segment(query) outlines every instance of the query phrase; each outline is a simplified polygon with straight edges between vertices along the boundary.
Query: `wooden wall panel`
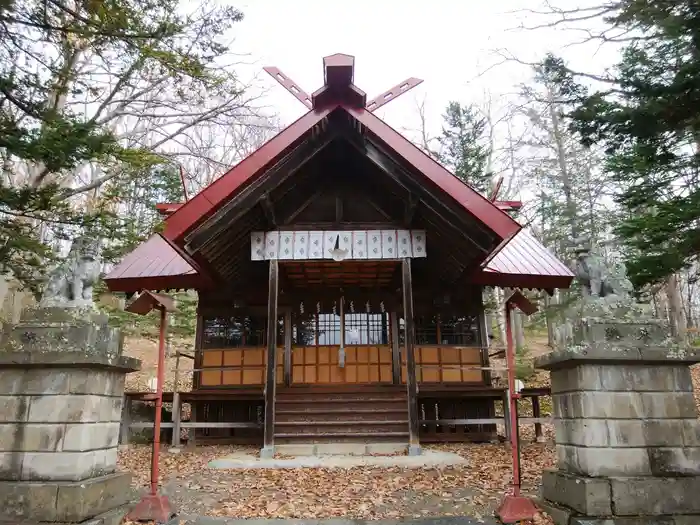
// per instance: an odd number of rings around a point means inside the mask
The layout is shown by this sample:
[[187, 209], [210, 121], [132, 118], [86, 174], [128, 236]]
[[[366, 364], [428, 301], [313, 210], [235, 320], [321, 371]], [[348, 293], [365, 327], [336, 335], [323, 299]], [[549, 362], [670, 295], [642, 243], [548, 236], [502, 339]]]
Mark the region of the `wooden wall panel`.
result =
[[[208, 349], [202, 351], [202, 368], [219, 368], [212, 370], [202, 370], [200, 383], [202, 387], [238, 386], [247, 385], [264, 385], [266, 362], [266, 349], [262, 347], [239, 347], [226, 349]], [[284, 351], [283, 347], [277, 347], [277, 358], [276, 380], [278, 384], [283, 383], [283, 359]]]
[[[464, 369], [468, 366], [483, 367], [481, 360], [481, 349], [476, 347], [468, 347], [437, 345], [422, 345], [415, 347], [417, 381], [425, 383], [453, 383], [457, 382], [476, 383], [483, 383], [483, 375], [480, 369]], [[402, 349], [402, 362], [401, 379], [404, 384], [406, 380], [405, 355]]]
[[392, 383], [392, 374], [391, 347], [387, 345], [377, 346], [345, 346], [345, 366], [341, 368], [339, 364], [339, 345], [296, 347], [292, 348], [292, 384], [335, 384], [358, 383], [366, 384], [371, 383]]

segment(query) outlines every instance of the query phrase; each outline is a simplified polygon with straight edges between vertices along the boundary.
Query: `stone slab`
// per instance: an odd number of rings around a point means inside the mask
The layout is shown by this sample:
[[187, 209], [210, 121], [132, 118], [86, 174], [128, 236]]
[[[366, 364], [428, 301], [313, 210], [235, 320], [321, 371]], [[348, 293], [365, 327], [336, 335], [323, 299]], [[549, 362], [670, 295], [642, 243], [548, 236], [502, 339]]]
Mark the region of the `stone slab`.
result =
[[366, 454], [371, 455], [383, 455], [408, 454], [408, 443], [370, 443], [366, 445]]
[[612, 500], [616, 515], [622, 516], [631, 515], [641, 515], [660, 516], [669, 515], [700, 514], [700, 477], [641, 477], [637, 478], [611, 478], [610, 483]]
[[574, 391], [650, 391], [669, 391], [692, 392], [693, 388], [689, 367], [685, 364], [670, 363], [662, 367], [655, 365], [631, 363], [619, 363], [613, 366], [609, 363], [603, 364], [575, 362], [573, 367], [552, 370], [551, 377], [552, 392], [559, 393]]
[[595, 518], [590, 518], [576, 517], [571, 520], [570, 525], [677, 525], [675, 519], [672, 517], [627, 517], [605, 518], [601, 519]]
[[233, 454], [210, 462], [208, 467], [219, 469], [283, 469], [306, 468], [323, 468], [384, 467], [425, 468], [460, 465], [467, 465], [469, 461], [455, 453], [426, 450], [423, 454], [416, 456], [401, 455], [397, 456], [360, 456], [354, 455], [300, 456], [289, 458], [264, 458], [242, 453]]
[[580, 475], [590, 477], [629, 476], [643, 476], [652, 474], [652, 469], [647, 448], [642, 447], [634, 448], [591, 448], [568, 445], [556, 445], [557, 463], [558, 468]]
[[535, 358], [534, 364], [537, 369], [554, 370], [576, 366], [587, 363], [592, 364], [605, 364], [624, 363], [651, 364], [657, 366], [665, 364], [691, 364], [700, 363], [700, 348], [674, 346], [662, 347], [645, 346], [615, 347], [608, 343], [592, 343], [555, 351], [548, 354]]
[[569, 525], [570, 519], [573, 514], [571, 510], [548, 501], [539, 499], [536, 502], [537, 507], [551, 517], [555, 525]]
[[103, 513], [107, 513], [125, 505], [132, 499], [131, 475], [126, 472], [79, 482], [0, 482], [0, 524], [4, 519], [16, 523], [25, 520], [35, 520], [39, 522], [81, 522], [97, 516]]
[[259, 518], [247, 519], [182, 515], [174, 518], [166, 525], [497, 525], [499, 522], [492, 518], [477, 519], [469, 516], [445, 517], [421, 518], [415, 519], [407, 518], [393, 520], [389, 519], [369, 521], [343, 518], [319, 519], [263, 519]]
[[0, 368], [19, 367], [33, 368], [38, 367], [69, 367], [117, 370], [127, 373], [140, 370], [141, 366], [141, 361], [135, 358], [123, 356], [92, 354], [80, 351], [64, 351], [28, 352], [22, 351], [16, 352], [0, 351]]
[[74, 483], [59, 485], [56, 504], [56, 513], [58, 520], [79, 522], [107, 511], [124, 505], [130, 501], [132, 496], [131, 481], [131, 473], [117, 473], [93, 479], [78, 484]]
[[603, 479], [599, 479], [576, 475], [556, 470], [544, 470], [542, 478], [542, 495], [543, 499], [572, 509], [582, 514], [590, 516], [608, 516], [612, 514], [610, 481]]
[[312, 456], [316, 455], [316, 444], [282, 444], [280, 445], [275, 445], [275, 453], [284, 456]]
[[344, 443], [326, 444], [301, 443], [297, 444], [284, 444], [275, 446], [275, 453], [284, 456], [331, 456], [338, 455], [342, 456], [385, 455], [391, 455], [406, 454], [408, 451], [408, 444], [404, 443]]
[[324, 456], [330, 455], [333, 456], [361, 456], [366, 454], [366, 445], [362, 443], [324, 443], [316, 445], [315, 455]]
[[[35, 452], [11, 453], [16, 457], [13, 466], [21, 465], [20, 479], [28, 481], [78, 481], [113, 473], [116, 467], [117, 448], [80, 452]], [[16, 479], [16, 472], [12, 472], [12, 479]]]

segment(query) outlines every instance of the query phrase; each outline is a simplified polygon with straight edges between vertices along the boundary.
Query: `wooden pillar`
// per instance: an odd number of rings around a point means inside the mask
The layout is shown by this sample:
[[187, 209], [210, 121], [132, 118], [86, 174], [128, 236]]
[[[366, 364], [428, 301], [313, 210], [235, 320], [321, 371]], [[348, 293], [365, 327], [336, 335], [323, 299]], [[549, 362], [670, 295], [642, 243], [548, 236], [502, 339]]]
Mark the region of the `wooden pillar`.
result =
[[390, 319], [391, 346], [392, 348], [392, 380], [393, 384], [401, 384], [401, 363], [399, 343], [399, 327], [397, 312], [393, 311], [389, 313]]
[[180, 351], [176, 350], [176, 360], [173, 391], [172, 412], [172, 417], [173, 425], [171, 446], [175, 448], [180, 447], [181, 417], [181, 406], [179, 390], [179, 377], [180, 355]]
[[278, 260], [269, 260], [269, 286], [267, 320], [267, 361], [265, 391], [264, 447], [261, 451], [261, 457], [270, 458], [274, 455], [274, 427], [275, 405], [276, 369], [276, 352], [278, 318], [277, 314], [278, 300]]
[[[488, 337], [487, 318], [485, 311], [485, 307], [483, 303], [483, 289], [480, 289], [478, 297], [479, 312], [478, 323], [478, 343], [481, 348], [481, 359], [482, 367], [490, 367], [489, 350], [490, 341]], [[491, 370], [482, 370], [482, 377], [483, 381], [486, 386], [491, 386], [492, 382]]]
[[419, 422], [417, 400], [417, 396], [416, 365], [414, 351], [414, 343], [415, 337], [413, 307], [413, 292], [411, 270], [411, 262], [410, 258], [404, 258], [402, 262], [402, 277], [405, 331], [405, 346], [407, 369], [408, 417], [409, 415], [409, 455], [419, 455], [421, 452], [419, 441]]
[[291, 386], [292, 354], [291, 356], [292, 348], [292, 315], [291, 310], [286, 311], [284, 315], [284, 362], [283, 366], [284, 372], [284, 382], [285, 386]]

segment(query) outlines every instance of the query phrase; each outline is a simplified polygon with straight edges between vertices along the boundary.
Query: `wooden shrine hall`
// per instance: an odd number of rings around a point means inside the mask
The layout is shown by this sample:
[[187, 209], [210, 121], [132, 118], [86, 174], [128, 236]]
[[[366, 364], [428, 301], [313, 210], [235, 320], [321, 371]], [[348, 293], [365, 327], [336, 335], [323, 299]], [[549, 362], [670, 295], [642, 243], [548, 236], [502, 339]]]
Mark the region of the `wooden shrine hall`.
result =
[[370, 440], [408, 443], [417, 451], [420, 440], [458, 440], [493, 435], [496, 425], [464, 425], [464, 419], [494, 417], [494, 397], [478, 393], [488, 392], [491, 380], [482, 293], [485, 286], [552, 290], [570, 286], [572, 273], [504, 211], [512, 204], [487, 199], [465, 184], [372, 112], [421, 81], [411, 78], [368, 102], [365, 93], [354, 84], [354, 57], [341, 54], [324, 57], [324, 85], [310, 96], [274, 67], [266, 70], [308, 108], [308, 112], [187, 202], [161, 204], [165, 228], [136, 248], [105, 278], [110, 291], [130, 293], [194, 288], [199, 294], [193, 389], [188, 395], [193, 420], [220, 424], [219, 428], [197, 429], [194, 436], [260, 443], [268, 454], [277, 443]]

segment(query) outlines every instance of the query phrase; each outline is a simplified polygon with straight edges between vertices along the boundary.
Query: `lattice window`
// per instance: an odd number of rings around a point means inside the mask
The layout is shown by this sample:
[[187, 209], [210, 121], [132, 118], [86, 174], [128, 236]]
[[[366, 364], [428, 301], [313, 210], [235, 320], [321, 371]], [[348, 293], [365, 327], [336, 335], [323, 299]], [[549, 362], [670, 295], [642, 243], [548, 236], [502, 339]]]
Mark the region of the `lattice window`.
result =
[[441, 344], [451, 345], [478, 346], [479, 342], [478, 337], [478, 317], [474, 316], [441, 316], [439, 320], [440, 324], [440, 338]]
[[439, 344], [438, 336], [439, 326], [437, 316], [418, 316], [414, 318], [415, 334], [415, 340], [416, 344]]
[[[415, 345], [432, 345], [436, 344], [468, 346], [479, 346], [479, 331], [478, 316], [452, 316], [436, 315], [434, 316], [416, 316], [414, 320], [415, 338]], [[402, 347], [405, 342], [405, 321], [401, 318], [399, 322], [399, 343]]]
[[368, 345], [389, 344], [389, 326], [387, 313], [347, 313], [345, 316], [345, 345]]
[[[202, 335], [202, 349], [217, 348], [230, 348], [252, 346], [265, 346], [267, 339], [267, 320], [265, 316], [235, 315], [237, 316], [212, 316], [203, 318]], [[279, 318], [278, 325], [277, 344], [283, 344], [283, 319]]]

